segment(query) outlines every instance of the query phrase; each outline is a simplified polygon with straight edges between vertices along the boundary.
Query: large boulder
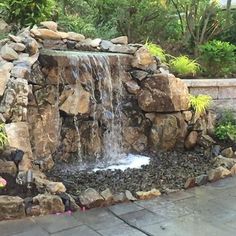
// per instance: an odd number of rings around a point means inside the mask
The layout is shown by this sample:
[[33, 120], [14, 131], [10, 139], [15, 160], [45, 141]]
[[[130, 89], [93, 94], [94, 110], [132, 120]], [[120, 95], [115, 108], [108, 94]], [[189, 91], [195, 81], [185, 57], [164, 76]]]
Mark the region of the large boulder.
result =
[[151, 146], [152, 149], [157, 150], [163, 149], [164, 150], [168, 150], [172, 149], [178, 144], [183, 146], [183, 144], [185, 137], [187, 133], [187, 126], [183, 119], [183, 117], [179, 114], [181, 113], [175, 113], [171, 114], [156, 114], [155, 118], [153, 119], [153, 123], [150, 134], [149, 138]]
[[40, 194], [33, 198], [33, 203], [40, 206], [40, 214], [42, 215], [51, 214], [62, 213], [65, 211], [65, 207], [63, 203], [61, 198], [59, 196], [48, 194]]
[[181, 80], [177, 78], [171, 74], [158, 74], [153, 76], [142, 81], [142, 89], [138, 96], [138, 102], [141, 109], [147, 112], [172, 112], [186, 110], [189, 108], [189, 97], [188, 88], [186, 84]]
[[84, 192], [79, 195], [79, 200], [81, 204], [87, 208], [99, 207], [100, 206], [104, 203], [104, 199], [95, 189], [89, 188], [84, 191]]
[[10, 196], [4, 195], [6, 196], [0, 196], [0, 220], [8, 219], [21, 218], [25, 216], [25, 212], [24, 201], [23, 199], [19, 197]]
[[10, 123], [5, 125], [6, 132], [9, 146], [13, 148], [16, 148], [23, 151], [24, 155], [22, 160], [19, 165], [19, 171], [26, 171], [32, 167], [32, 161], [33, 157], [30, 142], [30, 138], [28, 128], [28, 124], [25, 122], [18, 122], [16, 123]]
[[137, 50], [132, 61], [132, 67], [139, 69], [146, 70], [150, 69], [155, 70], [157, 68], [155, 59], [154, 58], [148, 51], [145, 47], [141, 47], [141, 48]]
[[61, 96], [60, 98], [61, 102], [60, 109], [70, 115], [74, 115], [83, 114], [89, 113], [90, 109], [90, 93], [84, 90], [83, 87], [77, 84], [77, 85], [73, 87], [72, 86], [70, 90], [65, 90]]

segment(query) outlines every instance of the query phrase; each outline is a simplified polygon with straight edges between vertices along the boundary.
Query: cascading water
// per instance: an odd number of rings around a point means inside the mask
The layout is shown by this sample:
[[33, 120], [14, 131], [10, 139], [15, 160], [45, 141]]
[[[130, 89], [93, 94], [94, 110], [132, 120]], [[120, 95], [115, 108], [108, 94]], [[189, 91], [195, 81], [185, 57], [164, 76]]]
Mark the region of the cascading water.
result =
[[[78, 149], [77, 154], [77, 163], [69, 167], [71, 172], [79, 167], [83, 169], [91, 168], [95, 170], [109, 168], [114, 169], [118, 168], [123, 169], [130, 167], [138, 169], [141, 165], [149, 163], [149, 159], [142, 156], [135, 156], [125, 153], [123, 148], [122, 131], [122, 114], [123, 88], [122, 79], [125, 73], [120, 58], [124, 55], [104, 53], [81, 53], [77, 54], [70, 53], [66, 54], [67, 68], [62, 63], [58, 63], [58, 68], [60, 71], [61, 80], [64, 88], [70, 86], [74, 88], [74, 93], [80, 93], [80, 87], [84, 91], [90, 92], [90, 111], [85, 114], [75, 114], [72, 122], [77, 133], [77, 145]], [[68, 82], [68, 77], [72, 78], [72, 82]], [[88, 160], [93, 160], [92, 162], [88, 163]], [[70, 76], [68, 76], [68, 67]], [[121, 167], [118, 166], [120, 163]]]

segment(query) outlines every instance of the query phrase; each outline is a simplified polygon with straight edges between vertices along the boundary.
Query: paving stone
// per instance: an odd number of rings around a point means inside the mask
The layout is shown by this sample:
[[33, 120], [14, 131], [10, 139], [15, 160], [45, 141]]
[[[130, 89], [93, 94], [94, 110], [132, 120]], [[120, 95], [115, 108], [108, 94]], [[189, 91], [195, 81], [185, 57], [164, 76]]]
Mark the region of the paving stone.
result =
[[108, 212], [106, 208], [105, 209], [97, 208], [98, 209], [94, 209], [83, 212], [78, 212], [74, 214], [74, 217], [79, 220], [85, 224], [90, 226], [91, 228], [95, 230], [99, 230], [105, 228], [109, 228], [114, 227], [119, 225], [124, 222], [113, 215], [113, 214]]
[[153, 224], [159, 222], [161, 222], [166, 219], [162, 216], [151, 212], [145, 209], [142, 210], [125, 214], [120, 216], [121, 218], [122, 219], [132, 225], [138, 227], [145, 225]]
[[67, 229], [73, 228], [77, 226], [82, 225], [82, 222], [77, 219], [77, 221], [74, 217], [65, 215], [58, 215], [60, 216], [54, 215], [47, 215], [49, 216], [38, 217], [34, 218], [35, 222], [48, 232], [50, 233], [54, 233]]
[[135, 229], [125, 224], [122, 224], [118, 226], [120, 227], [106, 228], [102, 229], [98, 231], [101, 235], [106, 236], [144, 236], [147, 234], [144, 234], [138, 230]]
[[89, 226], [81, 225], [83, 226], [78, 226], [78, 227], [66, 230], [53, 234], [50, 235], [54, 236], [97, 236], [101, 235], [97, 233], [96, 232], [88, 227]]
[[119, 216], [120, 215], [132, 212], [138, 211], [143, 209], [142, 207], [132, 203], [122, 203], [124, 204], [119, 204], [111, 206], [109, 208], [113, 213]]
[[168, 194], [165, 198], [166, 200], [173, 201], [173, 202], [188, 198], [195, 196], [187, 191], [178, 191], [173, 193]]
[[211, 225], [210, 223], [206, 222], [200, 218], [199, 218], [195, 215], [192, 215], [188, 216], [182, 217], [176, 220], [145, 226], [142, 227], [142, 230], [154, 236], [200, 236], [198, 235], [204, 236], [214, 235], [215, 236], [229, 236], [234, 235], [233, 230], [227, 230], [226, 227], [221, 226], [217, 227], [214, 226], [216, 225]]
[[28, 230], [32, 228], [37, 225], [31, 220], [29, 219], [24, 219], [20, 220], [16, 220], [6, 221], [1, 221], [0, 224], [0, 235], [3, 236], [8, 236], [23, 232]]
[[28, 231], [25, 231], [21, 233], [12, 235], [13, 236], [49, 236], [49, 233], [44, 230], [40, 227], [38, 226], [39, 227], [35, 227]]

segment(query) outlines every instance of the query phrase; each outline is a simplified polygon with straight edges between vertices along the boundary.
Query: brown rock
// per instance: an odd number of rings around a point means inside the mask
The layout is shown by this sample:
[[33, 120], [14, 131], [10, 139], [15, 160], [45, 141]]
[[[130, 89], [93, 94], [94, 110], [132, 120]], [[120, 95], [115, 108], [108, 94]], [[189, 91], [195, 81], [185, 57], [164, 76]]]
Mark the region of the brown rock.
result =
[[26, 215], [29, 216], [40, 216], [41, 212], [41, 209], [39, 205], [35, 205], [28, 207], [26, 210]]
[[57, 40], [61, 39], [61, 35], [54, 31], [47, 29], [40, 29], [33, 28], [30, 32], [35, 36], [42, 39], [52, 39]]
[[5, 174], [9, 174], [13, 176], [16, 176], [17, 172], [17, 168], [14, 162], [12, 161], [4, 161], [0, 159], [0, 174], [5, 173]]
[[18, 59], [18, 55], [17, 52], [10, 47], [6, 44], [1, 48], [0, 53], [1, 57], [6, 60], [8, 61], [12, 61]]
[[140, 87], [135, 81], [131, 80], [126, 82], [125, 83], [126, 87], [129, 93], [137, 95], [140, 90]]
[[146, 191], [140, 191], [136, 192], [136, 194], [140, 200], [145, 200], [153, 198], [161, 195], [161, 192], [158, 190], [154, 188], [155, 189], [153, 189], [149, 191], [144, 192]]
[[191, 177], [187, 179], [184, 186], [185, 189], [191, 188], [196, 186], [195, 178], [193, 177]]
[[22, 41], [22, 37], [13, 35], [11, 34], [8, 35], [8, 36], [10, 40], [14, 41], [16, 43], [21, 43]]
[[69, 35], [68, 34], [67, 32], [62, 32], [59, 31], [57, 32], [59, 36], [60, 34], [61, 39], [67, 39]]
[[232, 158], [227, 158], [221, 155], [218, 156], [213, 159], [214, 166], [218, 167], [221, 166], [226, 167], [224, 168], [230, 169], [236, 164], [236, 160]]
[[23, 199], [19, 197], [16, 197], [4, 195], [5, 196], [0, 196], [0, 220], [6, 220], [10, 219], [21, 218], [25, 216], [25, 212], [24, 203]]
[[149, 138], [151, 146], [152, 149], [157, 150], [169, 150], [173, 149], [176, 145], [177, 144], [181, 144], [182, 148], [183, 146], [183, 142], [185, 138], [185, 136], [187, 132], [187, 127], [182, 117], [179, 113], [175, 113], [171, 114], [157, 114], [154, 120], [153, 121]]
[[233, 147], [228, 147], [230, 148], [227, 148], [221, 151], [221, 155], [227, 158], [233, 158], [234, 154], [234, 152], [232, 148]]
[[0, 67], [0, 96], [2, 96], [4, 94], [6, 87], [7, 84], [9, 79], [10, 79], [10, 74], [8, 70], [4, 69], [1, 69]]
[[209, 135], [203, 134], [202, 134], [199, 139], [198, 142], [199, 145], [205, 147], [203, 148], [208, 148], [212, 146], [216, 143]]
[[192, 149], [196, 146], [198, 138], [198, 132], [196, 131], [191, 131], [187, 137], [185, 141], [185, 148], [188, 150]]
[[115, 38], [111, 39], [111, 42], [115, 44], [120, 44], [127, 45], [128, 43], [128, 37], [126, 36], [122, 36]]
[[187, 85], [181, 80], [171, 75], [158, 74], [150, 78], [145, 79], [142, 83], [142, 90], [138, 96], [138, 102], [141, 109], [147, 112], [172, 112], [186, 110], [189, 108], [189, 95]]
[[17, 52], [23, 52], [26, 48], [26, 46], [22, 43], [12, 43], [8, 45], [10, 46], [8, 47], [10, 47]]
[[90, 93], [84, 90], [82, 86], [78, 85], [75, 86], [70, 88], [72, 89], [68, 91], [64, 91], [60, 98], [61, 101], [63, 101], [60, 106], [60, 109], [68, 114], [72, 115], [85, 114], [90, 112]]
[[[36, 40], [32, 38], [28, 38], [26, 42], [26, 49], [30, 56], [34, 56], [33, 55], [38, 54], [38, 53], [39, 49], [39, 45]], [[38, 55], [37, 55], [37, 59], [38, 57]]]
[[31, 148], [30, 139], [28, 128], [28, 124], [25, 122], [20, 122], [16, 123], [10, 123], [5, 125], [6, 133], [8, 138], [8, 142], [10, 147], [19, 149], [25, 152], [22, 160], [19, 165], [19, 171], [26, 171], [29, 169], [31, 169], [32, 163], [32, 152]]
[[46, 186], [47, 191], [53, 194], [63, 193], [66, 192], [66, 189], [63, 183], [59, 182], [55, 182], [49, 181]]
[[215, 169], [213, 169], [208, 172], [208, 178], [210, 182], [214, 182], [218, 180], [226, 177], [231, 176], [231, 172], [225, 168], [221, 166]]
[[120, 203], [128, 201], [127, 200], [127, 199], [124, 193], [122, 192], [120, 193], [118, 193], [113, 196], [113, 199], [114, 203]]
[[87, 208], [99, 207], [100, 206], [104, 203], [104, 199], [103, 198], [95, 189], [89, 188], [79, 195], [79, 197], [80, 203]]
[[40, 206], [40, 214], [42, 215], [51, 214], [62, 213], [66, 210], [65, 209], [64, 205], [60, 197], [56, 196], [57, 195], [44, 194], [40, 194], [33, 198], [33, 203]]
[[132, 64], [133, 67], [136, 68], [144, 70], [151, 69], [156, 69], [156, 62], [153, 56], [151, 56], [147, 49], [144, 47], [140, 47], [136, 52], [133, 59]]
[[108, 204], [112, 202], [113, 200], [113, 195], [110, 189], [108, 188], [106, 189], [100, 193], [100, 194]]
[[85, 39], [84, 35], [73, 32], [68, 32], [68, 36], [67, 39], [69, 40], [78, 41], [79, 42], [85, 40]]
[[231, 169], [230, 171], [232, 176], [236, 175], [236, 163]]
[[193, 116], [192, 112], [190, 111], [183, 111], [182, 113], [185, 121], [187, 122], [191, 121], [191, 120]]
[[53, 31], [57, 31], [57, 23], [53, 21], [42, 21], [44, 22], [40, 22], [40, 26], [41, 25], [48, 29]]
[[134, 47], [132, 47], [128, 45], [111, 45], [109, 48], [109, 52], [123, 53], [126, 54], [133, 54], [135, 53], [137, 49]]

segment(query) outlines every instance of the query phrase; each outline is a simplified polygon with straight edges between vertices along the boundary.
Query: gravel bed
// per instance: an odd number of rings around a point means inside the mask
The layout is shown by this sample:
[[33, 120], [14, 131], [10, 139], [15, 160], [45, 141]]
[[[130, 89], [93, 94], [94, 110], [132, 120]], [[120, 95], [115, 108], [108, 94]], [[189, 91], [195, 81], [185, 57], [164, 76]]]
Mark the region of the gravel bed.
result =
[[156, 154], [152, 153], [144, 153], [144, 155], [151, 157], [150, 164], [142, 167], [141, 169], [126, 169], [125, 171], [117, 170], [112, 171], [108, 170], [93, 172], [76, 170], [76, 168], [72, 168], [67, 164], [57, 164], [48, 175], [49, 178], [55, 181], [61, 181], [65, 184], [68, 193], [77, 196], [82, 191], [88, 188], [93, 188], [98, 191], [102, 191], [109, 187], [114, 194], [122, 191], [129, 190], [133, 193], [140, 191], [148, 191], [153, 188], [157, 188], [162, 192], [166, 192], [170, 190], [182, 189], [188, 177], [198, 176], [199, 175], [204, 174], [213, 167], [211, 163], [211, 157], [204, 155], [204, 150], [200, 149], [193, 151], [183, 151], [161, 152]]

